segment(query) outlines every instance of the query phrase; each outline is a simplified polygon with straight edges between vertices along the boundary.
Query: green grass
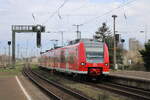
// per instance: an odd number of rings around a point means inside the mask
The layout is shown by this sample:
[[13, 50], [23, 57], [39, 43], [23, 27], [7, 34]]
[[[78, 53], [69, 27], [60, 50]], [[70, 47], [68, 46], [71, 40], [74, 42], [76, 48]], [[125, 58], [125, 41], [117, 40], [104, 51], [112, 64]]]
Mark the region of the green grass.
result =
[[5, 67], [7, 68], [0, 68], [0, 77], [4, 77], [11, 76], [20, 75], [23, 67], [23, 64], [16, 64], [15, 68]]
[[[8, 67], [4, 68], [0, 68], [0, 77], [5, 77], [12, 76], [21, 75], [22, 70], [24, 66], [24, 64], [19, 62], [17, 62], [15, 68]], [[37, 69], [38, 68], [36, 64], [33, 64], [29, 66], [33, 69]], [[10, 66], [11, 66], [11, 65], [10, 64]]]
[[30, 67], [34, 70], [38, 69], [38, 65], [34, 64], [31, 64]]

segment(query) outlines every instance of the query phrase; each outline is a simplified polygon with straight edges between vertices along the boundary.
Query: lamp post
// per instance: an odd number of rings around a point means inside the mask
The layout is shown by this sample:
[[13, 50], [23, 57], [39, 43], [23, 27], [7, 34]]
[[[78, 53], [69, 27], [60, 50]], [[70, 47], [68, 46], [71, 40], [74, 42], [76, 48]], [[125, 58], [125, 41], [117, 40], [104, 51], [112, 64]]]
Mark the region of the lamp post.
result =
[[144, 31], [140, 31], [140, 33], [145, 33], [145, 44], [147, 41], [147, 26], [146, 24], [145, 29]]
[[113, 57], [114, 65], [115, 69], [119, 69], [118, 68], [116, 61], [116, 44], [115, 31], [116, 33], [115, 27], [115, 23], [117, 16], [118, 15], [112, 15], [113, 19], [113, 27], [114, 37], [113, 41], [114, 39], [114, 50], [113, 54], [114, 52]]

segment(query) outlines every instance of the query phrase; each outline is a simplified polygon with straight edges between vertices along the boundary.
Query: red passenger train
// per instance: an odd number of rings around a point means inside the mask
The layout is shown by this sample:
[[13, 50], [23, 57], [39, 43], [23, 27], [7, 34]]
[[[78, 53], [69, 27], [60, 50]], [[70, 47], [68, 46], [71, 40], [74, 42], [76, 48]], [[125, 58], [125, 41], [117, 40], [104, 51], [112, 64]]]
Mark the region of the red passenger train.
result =
[[57, 71], [67, 73], [74, 75], [86, 75], [90, 76], [95, 77], [107, 74], [109, 73], [109, 54], [107, 45], [105, 43], [96, 41], [97, 40], [89, 39], [77, 39], [69, 42], [69, 45], [59, 48], [52, 49], [45, 52], [41, 54], [40, 66], [51, 69]]

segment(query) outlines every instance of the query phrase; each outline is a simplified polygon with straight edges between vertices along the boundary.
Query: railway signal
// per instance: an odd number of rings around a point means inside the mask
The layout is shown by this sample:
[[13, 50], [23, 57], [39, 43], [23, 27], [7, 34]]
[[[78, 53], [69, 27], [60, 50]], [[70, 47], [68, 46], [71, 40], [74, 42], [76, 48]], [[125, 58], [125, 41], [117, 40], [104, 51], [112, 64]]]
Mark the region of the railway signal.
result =
[[124, 43], [125, 41], [125, 39], [121, 39], [121, 43]]
[[45, 32], [45, 26], [39, 25], [12, 25], [12, 63], [14, 68], [15, 66], [15, 41], [16, 33], [20, 33], [25, 32], [23, 33], [28, 32], [28, 33], [31, 32], [36, 32], [37, 34], [36, 38], [37, 42], [37, 47], [39, 48], [41, 45], [41, 32]]
[[41, 32], [45, 32], [45, 27], [40, 25], [36, 25], [38, 26], [33, 26], [32, 30], [33, 28], [33, 32], [37, 32], [36, 39], [37, 48], [38, 47], [42, 46], [41, 45]]
[[36, 41], [37, 47], [40, 47], [41, 45], [41, 33], [38, 32], [36, 37]]
[[117, 43], [120, 41], [120, 34], [115, 34], [115, 39]]
[[45, 32], [45, 26], [39, 25], [34, 26], [32, 28], [33, 32]]
[[10, 46], [11, 45], [11, 41], [8, 41], [8, 45]]
[[11, 63], [10, 54], [10, 49], [11, 41], [8, 41], [9, 51], [9, 67]]

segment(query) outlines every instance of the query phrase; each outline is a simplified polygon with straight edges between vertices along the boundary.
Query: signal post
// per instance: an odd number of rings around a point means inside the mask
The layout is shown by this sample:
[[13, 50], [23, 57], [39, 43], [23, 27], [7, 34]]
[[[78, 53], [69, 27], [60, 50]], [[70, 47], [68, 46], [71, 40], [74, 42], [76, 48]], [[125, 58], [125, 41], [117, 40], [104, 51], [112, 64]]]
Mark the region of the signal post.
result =
[[16, 59], [15, 52], [15, 45], [16, 37], [16, 33], [20, 33], [25, 32], [23, 33], [29, 32], [27, 33], [32, 32], [36, 32], [37, 34], [36, 39], [37, 47], [39, 48], [41, 45], [41, 32], [45, 32], [45, 26], [39, 25], [12, 25], [12, 67], [15, 68]]

